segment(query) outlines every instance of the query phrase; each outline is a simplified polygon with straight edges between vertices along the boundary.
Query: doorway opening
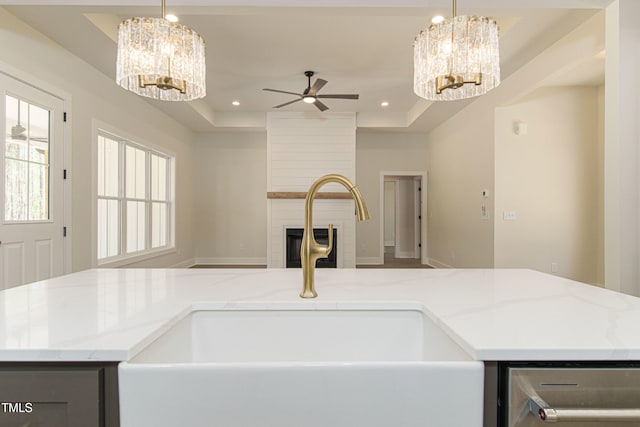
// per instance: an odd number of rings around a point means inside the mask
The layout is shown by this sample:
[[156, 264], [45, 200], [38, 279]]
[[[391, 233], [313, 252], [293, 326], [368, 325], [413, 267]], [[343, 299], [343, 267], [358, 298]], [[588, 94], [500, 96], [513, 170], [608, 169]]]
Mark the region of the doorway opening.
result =
[[418, 266], [427, 264], [426, 231], [426, 225], [423, 220], [426, 209], [426, 172], [416, 171], [387, 171], [381, 172], [380, 181], [380, 210], [381, 214], [380, 229], [380, 260], [382, 264], [393, 264], [398, 266], [413, 265]]

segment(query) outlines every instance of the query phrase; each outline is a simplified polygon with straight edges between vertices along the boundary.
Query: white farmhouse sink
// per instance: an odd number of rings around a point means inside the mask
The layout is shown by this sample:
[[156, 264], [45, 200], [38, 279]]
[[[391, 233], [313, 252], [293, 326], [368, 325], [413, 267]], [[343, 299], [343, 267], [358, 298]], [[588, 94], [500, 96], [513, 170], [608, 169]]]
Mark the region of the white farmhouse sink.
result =
[[474, 361], [415, 304], [389, 305], [311, 306], [303, 304], [276, 309], [261, 309], [247, 305], [230, 309], [194, 309], [131, 360], [120, 364], [119, 377], [121, 427], [165, 426], [286, 427], [429, 426], [433, 427], [482, 426], [482, 413], [484, 368], [482, 362]]

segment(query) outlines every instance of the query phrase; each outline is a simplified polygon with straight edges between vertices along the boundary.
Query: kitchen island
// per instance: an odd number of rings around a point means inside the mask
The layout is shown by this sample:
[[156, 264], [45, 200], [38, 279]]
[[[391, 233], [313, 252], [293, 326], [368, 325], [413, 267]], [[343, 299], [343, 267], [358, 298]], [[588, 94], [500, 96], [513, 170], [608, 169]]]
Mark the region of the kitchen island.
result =
[[109, 367], [133, 358], [193, 309], [194, 304], [209, 303], [225, 309], [233, 309], [247, 304], [265, 309], [284, 306], [308, 310], [358, 303], [372, 306], [391, 303], [420, 305], [422, 311], [474, 360], [486, 362], [488, 387], [494, 387], [495, 363], [500, 361], [521, 362], [567, 361], [574, 362], [627, 362], [640, 360], [640, 299], [558, 277], [528, 270], [493, 270], [361, 269], [317, 270], [316, 275], [317, 299], [305, 300], [298, 297], [301, 287], [301, 270], [201, 269], [93, 269], [0, 292], [0, 359], [7, 364], [30, 364], [47, 366], [97, 364]]

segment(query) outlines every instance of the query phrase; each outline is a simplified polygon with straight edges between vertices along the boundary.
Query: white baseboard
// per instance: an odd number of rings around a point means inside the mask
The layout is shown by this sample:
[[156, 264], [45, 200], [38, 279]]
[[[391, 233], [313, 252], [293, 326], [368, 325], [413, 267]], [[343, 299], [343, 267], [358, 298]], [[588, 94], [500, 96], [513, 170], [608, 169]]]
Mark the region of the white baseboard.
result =
[[428, 265], [432, 266], [434, 268], [455, 268], [445, 263], [443, 263], [432, 258], [429, 258], [428, 261]]
[[195, 258], [195, 265], [266, 265], [267, 261], [266, 257], [245, 257], [247, 258], [239, 257], [213, 257], [211, 258]]
[[193, 258], [191, 258], [178, 263], [171, 266], [168, 268], [189, 268], [195, 265], [196, 265], [195, 259]]
[[384, 259], [379, 257], [358, 257], [356, 261], [356, 265], [380, 265], [384, 264]]

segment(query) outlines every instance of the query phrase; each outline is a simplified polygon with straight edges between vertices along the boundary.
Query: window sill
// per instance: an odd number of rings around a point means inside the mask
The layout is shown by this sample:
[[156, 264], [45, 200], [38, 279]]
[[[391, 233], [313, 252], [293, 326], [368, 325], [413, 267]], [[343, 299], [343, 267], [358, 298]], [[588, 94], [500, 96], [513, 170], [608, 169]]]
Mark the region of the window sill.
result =
[[170, 247], [154, 250], [148, 251], [135, 255], [128, 256], [124, 257], [113, 258], [97, 262], [97, 267], [114, 268], [121, 267], [129, 265], [146, 260], [162, 256], [171, 254], [176, 253], [176, 247]]

